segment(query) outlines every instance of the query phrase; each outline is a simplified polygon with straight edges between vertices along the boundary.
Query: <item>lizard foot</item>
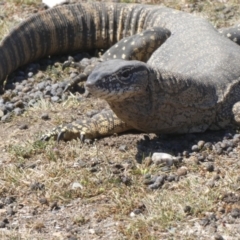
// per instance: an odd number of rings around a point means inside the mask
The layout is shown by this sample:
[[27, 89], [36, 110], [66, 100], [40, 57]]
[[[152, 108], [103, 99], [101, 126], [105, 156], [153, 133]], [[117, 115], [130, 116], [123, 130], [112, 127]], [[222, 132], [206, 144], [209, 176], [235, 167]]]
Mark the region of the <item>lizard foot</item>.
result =
[[84, 120], [80, 120], [67, 124], [60, 125], [58, 126], [48, 133], [42, 136], [40, 140], [44, 141], [48, 141], [52, 136], [58, 142], [62, 140], [66, 141], [79, 138], [82, 142], [88, 140], [113, 134], [118, 133], [124, 132], [133, 128], [128, 125], [117, 117], [112, 110], [105, 110], [96, 114], [92, 117]]

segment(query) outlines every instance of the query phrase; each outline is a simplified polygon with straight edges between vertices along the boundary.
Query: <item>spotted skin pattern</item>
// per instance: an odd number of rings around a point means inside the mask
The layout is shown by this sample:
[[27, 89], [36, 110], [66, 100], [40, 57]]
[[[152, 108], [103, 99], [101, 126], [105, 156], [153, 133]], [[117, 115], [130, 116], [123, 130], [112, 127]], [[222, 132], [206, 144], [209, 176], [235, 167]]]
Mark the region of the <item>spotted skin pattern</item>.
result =
[[238, 24], [232, 27], [219, 29], [219, 33], [228, 38], [237, 44], [240, 45], [240, 24]]
[[[106, 51], [98, 60], [91, 64], [86, 67], [82, 73], [70, 80], [65, 89], [63, 90], [65, 91], [75, 87], [79, 83], [87, 80], [88, 77], [95, 67], [101, 62], [114, 59], [135, 60], [146, 62], [150, 57], [153, 52], [165, 42], [170, 35], [170, 31], [164, 28], [158, 27], [154, 27], [156, 28], [151, 28], [146, 30], [141, 33], [132, 36], [126, 37], [122, 39]], [[68, 65], [70, 63], [65, 63]]]

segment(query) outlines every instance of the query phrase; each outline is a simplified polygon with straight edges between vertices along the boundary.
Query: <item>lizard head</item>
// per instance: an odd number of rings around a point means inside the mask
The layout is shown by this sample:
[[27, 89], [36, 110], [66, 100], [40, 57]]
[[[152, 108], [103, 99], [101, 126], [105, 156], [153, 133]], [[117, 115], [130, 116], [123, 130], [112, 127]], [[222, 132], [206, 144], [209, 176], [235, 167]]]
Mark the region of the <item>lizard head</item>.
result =
[[138, 95], [145, 91], [148, 85], [149, 74], [149, 70], [148, 66], [144, 63], [139, 61], [129, 61], [117, 59], [103, 62], [96, 66], [95, 68], [89, 76], [86, 84], [86, 88], [93, 96], [97, 97], [102, 98], [108, 101], [117, 101]]

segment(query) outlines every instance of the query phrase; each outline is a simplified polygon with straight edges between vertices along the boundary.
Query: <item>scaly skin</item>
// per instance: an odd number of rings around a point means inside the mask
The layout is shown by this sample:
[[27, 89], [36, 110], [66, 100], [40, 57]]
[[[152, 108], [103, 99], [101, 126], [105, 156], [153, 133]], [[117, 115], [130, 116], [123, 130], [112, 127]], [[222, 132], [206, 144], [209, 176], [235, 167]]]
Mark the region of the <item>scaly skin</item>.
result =
[[[45, 55], [84, 49], [101, 48], [108, 48], [124, 37], [136, 34], [152, 27], [164, 27], [170, 31], [171, 35], [162, 46], [156, 50], [146, 64], [138, 61], [111, 60], [99, 64], [91, 74], [87, 82], [87, 87], [92, 94], [107, 100], [113, 111], [108, 111], [108, 118], [100, 113], [94, 117], [97, 122], [99, 118], [104, 123], [104, 127], [110, 126], [111, 116], [120, 118], [121, 124], [147, 132], [166, 133], [176, 133], [201, 132], [207, 129], [216, 129], [225, 128], [233, 125], [239, 125], [238, 116], [240, 93], [240, 49], [238, 45], [223, 36], [209, 23], [205, 20], [179, 11], [163, 7], [145, 5], [101, 3], [84, 3], [74, 5], [64, 6], [47, 11], [28, 19], [7, 36], [0, 46], [0, 78], [2, 82], [8, 74], [22, 64], [29, 62]], [[64, 139], [75, 126], [73, 131], [93, 137], [108, 135], [115, 131], [113, 127], [103, 133], [91, 127], [85, 128], [85, 121], [67, 126], [61, 126], [57, 131], [53, 131], [53, 135], [60, 133], [60, 138]], [[89, 126], [98, 124], [90, 121]], [[48, 133], [47, 138], [52, 135]], [[127, 129], [123, 127], [121, 131]]]

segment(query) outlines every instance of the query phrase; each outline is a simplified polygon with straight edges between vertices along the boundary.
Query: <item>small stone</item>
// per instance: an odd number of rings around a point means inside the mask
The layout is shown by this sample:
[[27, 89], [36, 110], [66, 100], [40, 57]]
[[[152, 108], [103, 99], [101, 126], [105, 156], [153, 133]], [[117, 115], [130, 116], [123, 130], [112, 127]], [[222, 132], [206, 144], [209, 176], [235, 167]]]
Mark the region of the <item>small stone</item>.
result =
[[24, 111], [23, 109], [19, 108], [15, 108], [13, 111], [16, 116], [20, 116]]
[[128, 149], [126, 145], [122, 145], [119, 147], [119, 151], [126, 152], [127, 150]]
[[211, 163], [207, 163], [206, 166], [206, 170], [210, 172], [213, 172], [214, 170], [214, 165]]
[[160, 175], [162, 176], [158, 176], [155, 181], [155, 183], [160, 184], [158, 185], [163, 185], [166, 178], [166, 176], [164, 175]]
[[49, 204], [48, 200], [44, 197], [40, 197], [42, 198], [39, 198], [39, 202], [43, 205], [49, 205]]
[[155, 190], [161, 187], [161, 184], [157, 183], [152, 183], [154, 184], [151, 184], [147, 187], [151, 190]]
[[70, 75], [70, 78], [75, 78], [78, 74], [74, 72], [73, 71]]
[[33, 76], [33, 72], [29, 72], [28, 75], [29, 79], [30, 78]]
[[48, 114], [46, 113], [45, 113], [41, 115], [41, 119], [45, 120], [49, 120], [50, 118]]
[[170, 182], [175, 181], [176, 176], [175, 175], [171, 175], [167, 177], [166, 180]]
[[0, 118], [4, 116], [4, 110], [3, 112], [0, 108]]
[[12, 204], [12, 203], [16, 202], [16, 198], [11, 196], [10, 197], [6, 197], [4, 201], [5, 204], [8, 205]]
[[2, 220], [0, 223], [0, 228], [5, 228], [6, 226], [6, 225]]
[[224, 239], [220, 234], [216, 233], [214, 236], [214, 240], [224, 240]]
[[221, 155], [223, 151], [223, 149], [219, 147], [217, 147], [215, 151], [218, 155]]
[[190, 206], [185, 206], [183, 210], [184, 210], [185, 213], [190, 213], [192, 209]]
[[12, 111], [14, 107], [14, 104], [13, 104], [9, 102], [8, 101], [5, 105], [5, 106], [8, 111]]
[[136, 209], [134, 209], [133, 212], [135, 215], [138, 215], [142, 213], [142, 210], [138, 208]]
[[3, 122], [5, 122], [10, 121], [11, 117], [11, 115], [12, 114], [8, 113], [2, 117], [1, 120]]
[[233, 137], [233, 139], [235, 139], [239, 141], [240, 139], [240, 134], [235, 134]]
[[205, 143], [203, 148], [206, 149], [210, 149], [211, 151], [212, 147], [212, 143], [211, 142], [207, 142]]
[[208, 181], [206, 185], [210, 188], [213, 188], [215, 185], [215, 181], [213, 180], [209, 180], [211, 181]]
[[24, 130], [28, 129], [28, 125], [26, 124], [21, 124], [19, 127], [20, 130]]
[[236, 208], [232, 209], [232, 210], [230, 214], [233, 218], [240, 218], [240, 209], [239, 208]]
[[153, 153], [152, 157], [152, 161], [157, 165], [164, 163], [165, 164], [170, 161], [173, 161], [173, 156], [169, 154], [166, 153], [156, 152], [154, 153]]
[[60, 100], [58, 96], [53, 96], [52, 98], [51, 96], [51, 101], [54, 102], [58, 102]]
[[95, 234], [95, 230], [93, 229], [89, 229], [89, 233], [91, 234]]
[[188, 151], [183, 151], [183, 156], [188, 158], [190, 156]]
[[203, 155], [199, 155], [197, 158], [199, 162], [204, 162], [205, 161], [205, 157]]
[[80, 183], [76, 182], [74, 182], [71, 187], [71, 189], [75, 190], [78, 189], [83, 189], [83, 187]]
[[180, 167], [177, 171], [177, 175], [179, 176], [183, 176], [187, 175], [187, 168], [183, 166], [184, 167]]
[[200, 225], [205, 227], [205, 226], [209, 225], [210, 221], [208, 218], [203, 218], [205, 219], [201, 219], [199, 223]]
[[199, 150], [199, 149], [198, 145], [193, 145], [191, 149], [192, 149], [193, 152], [198, 152]]
[[30, 185], [30, 189], [31, 191], [44, 190], [45, 189], [45, 185], [41, 183], [37, 182], [34, 183]]
[[214, 156], [211, 154], [210, 154], [207, 156], [207, 160], [213, 162], [214, 160]]
[[121, 176], [121, 182], [125, 184], [126, 185], [130, 185], [131, 183], [131, 178], [128, 176]]
[[204, 147], [205, 141], [201, 140], [197, 142], [199, 143], [197, 145], [199, 149], [202, 149]]
[[31, 87], [27, 86], [23, 88], [22, 91], [22, 92], [26, 93], [30, 91], [31, 89]]
[[88, 170], [92, 173], [97, 172], [98, 171], [98, 167], [92, 167]]
[[9, 206], [7, 209], [7, 214], [10, 216], [12, 216], [16, 214], [16, 210], [15, 212], [12, 206]]

